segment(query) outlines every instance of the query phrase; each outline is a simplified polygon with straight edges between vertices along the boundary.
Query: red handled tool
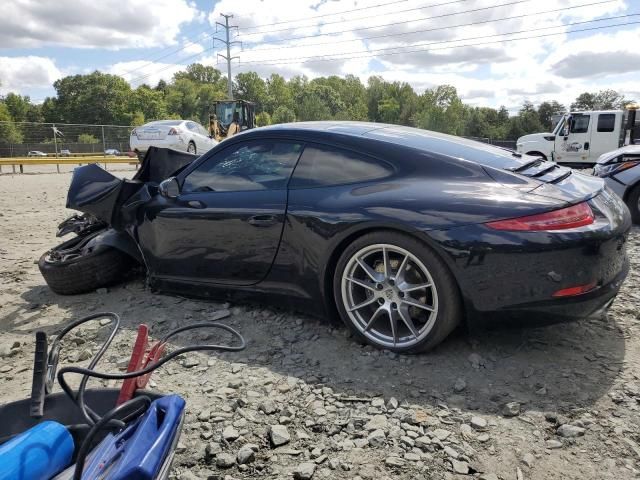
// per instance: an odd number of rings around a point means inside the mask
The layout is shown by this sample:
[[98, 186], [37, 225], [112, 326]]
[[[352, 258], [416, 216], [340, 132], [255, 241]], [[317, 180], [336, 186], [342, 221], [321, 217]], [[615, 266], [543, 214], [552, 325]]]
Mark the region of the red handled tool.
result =
[[[141, 324], [138, 328], [138, 333], [127, 369], [128, 373], [141, 370], [158, 361], [163, 355], [166, 343], [166, 339], [155, 342], [151, 347], [146, 357], [145, 354], [149, 345], [148, 340], [148, 328], [145, 324]], [[153, 372], [148, 373], [134, 378], [124, 380], [117, 402], [117, 406], [129, 400], [134, 397], [136, 390], [145, 388]]]
[[[134, 346], [127, 369], [127, 373], [128, 373], [140, 370], [142, 367], [144, 357], [148, 344], [148, 327], [144, 324], [139, 324], [137, 336]], [[123, 380], [124, 381], [119, 394], [116, 405], [120, 405], [128, 400], [132, 399], [137, 388], [137, 384], [138, 378], [131, 378]]]

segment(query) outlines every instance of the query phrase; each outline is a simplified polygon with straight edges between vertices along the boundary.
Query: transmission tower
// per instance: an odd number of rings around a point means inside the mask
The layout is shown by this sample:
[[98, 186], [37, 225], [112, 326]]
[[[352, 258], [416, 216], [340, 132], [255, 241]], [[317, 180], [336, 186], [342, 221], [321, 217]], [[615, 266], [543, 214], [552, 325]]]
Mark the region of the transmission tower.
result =
[[226, 39], [221, 39], [217, 37], [213, 37], [213, 42], [214, 48], [216, 40], [222, 43], [226, 46], [226, 55], [218, 53], [217, 56], [221, 57], [226, 60], [227, 64], [228, 80], [227, 78], [228, 88], [228, 99], [233, 100], [231, 65], [232, 60], [236, 59], [240, 60], [238, 56], [232, 57], [230, 51], [233, 44], [242, 44], [242, 42], [236, 41], [231, 41], [230, 36], [230, 32], [232, 28], [238, 29], [237, 25], [229, 25], [229, 19], [234, 17], [231, 15], [220, 14], [225, 19], [225, 23], [216, 22], [216, 33], [218, 32], [217, 27], [218, 25], [224, 29]]

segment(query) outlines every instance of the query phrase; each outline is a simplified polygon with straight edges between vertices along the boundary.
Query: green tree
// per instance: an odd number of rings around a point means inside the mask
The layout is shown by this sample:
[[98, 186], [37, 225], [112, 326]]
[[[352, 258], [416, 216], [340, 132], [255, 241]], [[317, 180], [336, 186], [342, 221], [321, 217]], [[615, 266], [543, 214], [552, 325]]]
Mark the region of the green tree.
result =
[[85, 144], [97, 144], [99, 143], [99, 139], [93, 135], [84, 133], [79, 135], [78, 134], [77, 141], [78, 143]]
[[28, 121], [28, 116], [32, 108], [29, 96], [23, 96], [13, 93], [9, 93], [4, 97], [4, 102], [14, 122], [19, 122]]
[[510, 119], [510, 123], [509, 138], [516, 139], [523, 135], [531, 133], [542, 132], [544, 129], [540, 121], [539, 115], [534, 106], [531, 102], [525, 101], [517, 116]]
[[595, 93], [587, 92], [582, 93], [576, 98], [575, 102], [571, 104], [571, 110], [598, 110], [621, 109], [628, 103], [633, 102], [625, 97], [617, 91], [609, 89], [605, 89]]
[[141, 113], [144, 119], [148, 121], [162, 119], [167, 116], [167, 104], [164, 93], [158, 90], [152, 89], [145, 85], [141, 85], [133, 93], [129, 109], [136, 113]]
[[256, 72], [247, 72], [237, 74], [234, 81], [234, 97], [256, 103], [256, 109], [259, 111], [263, 110], [266, 102], [267, 102], [267, 90], [265, 82]]
[[283, 123], [288, 123], [293, 122], [296, 120], [294, 111], [286, 106], [278, 106], [275, 110], [272, 116], [272, 123], [276, 124]]
[[294, 104], [293, 95], [291, 89], [284, 78], [277, 74], [272, 74], [266, 81], [266, 97], [263, 108], [273, 116], [278, 109], [278, 108], [283, 107], [292, 111], [294, 108]]
[[270, 125], [272, 121], [271, 117], [268, 112], [261, 112], [256, 115], [256, 125], [259, 127]]
[[537, 110], [540, 122], [543, 128], [549, 131], [553, 128], [553, 124], [552, 117], [555, 115], [561, 114], [566, 112], [566, 107], [558, 102], [554, 100], [549, 102], [547, 101], [543, 102], [539, 105]]
[[455, 87], [448, 85], [441, 85], [434, 88], [426, 90], [420, 98], [420, 105], [416, 120], [417, 126], [427, 129], [450, 134], [459, 135], [463, 133], [464, 124], [463, 120], [464, 106], [457, 93]]
[[14, 123], [8, 108], [3, 102], [0, 102], [0, 143], [22, 143], [23, 138], [21, 133]]
[[58, 80], [54, 84], [57, 94], [56, 98], [52, 99], [47, 106], [48, 121], [67, 123], [108, 124], [129, 124], [130, 114], [129, 106], [132, 95], [130, 86], [123, 78], [116, 76], [95, 71], [91, 74], [68, 76]]

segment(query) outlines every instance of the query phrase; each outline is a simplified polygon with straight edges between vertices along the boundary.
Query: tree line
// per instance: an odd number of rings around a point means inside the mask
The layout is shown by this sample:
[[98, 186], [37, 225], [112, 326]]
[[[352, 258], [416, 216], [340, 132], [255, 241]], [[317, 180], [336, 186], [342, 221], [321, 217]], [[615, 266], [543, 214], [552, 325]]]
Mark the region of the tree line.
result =
[[[551, 130], [553, 116], [567, 111], [567, 107], [556, 101], [546, 101], [536, 106], [527, 100], [516, 115], [510, 116], [506, 107], [494, 108], [468, 105], [463, 102], [454, 86], [448, 85], [435, 86], [419, 94], [406, 82], [389, 82], [378, 76], [370, 76], [365, 86], [355, 75], [319, 77], [310, 80], [305, 76], [296, 76], [288, 80], [275, 73], [264, 79], [255, 72], [238, 73], [233, 80], [234, 97], [256, 103], [256, 119], [259, 126], [285, 122], [315, 120], [360, 120], [405, 125], [457, 135], [488, 138], [498, 140], [515, 139], [524, 134]], [[194, 120], [206, 125], [213, 101], [226, 99], [227, 79], [218, 69], [195, 63], [176, 73], [170, 82], [161, 81], [155, 86], [144, 84], [134, 88], [122, 77], [97, 71], [89, 74], [68, 76], [54, 82], [55, 96], [46, 98], [42, 104], [35, 104], [26, 96], [10, 93], [0, 99], [0, 121], [127, 125], [137, 126], [156, 119], [182, 118]], [[620, 108], [629, 101], [612, 89], [580, 94], [570, 106], [571, 110], [614, 109]], [[0, 124], [0, 142], [20, 143], [22, 138], [20, 125]]]

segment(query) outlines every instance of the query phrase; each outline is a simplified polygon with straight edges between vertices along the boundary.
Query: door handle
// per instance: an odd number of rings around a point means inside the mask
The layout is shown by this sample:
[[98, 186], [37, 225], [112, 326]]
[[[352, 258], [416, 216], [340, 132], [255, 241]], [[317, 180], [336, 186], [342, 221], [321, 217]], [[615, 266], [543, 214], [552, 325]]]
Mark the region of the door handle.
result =
[[256, 215], [249, 218], [248, 222], [252, 225], [258, 227], [265, 227], [274, 225], [277, 221], [276, 216], [272, 215]]
[[584, 148], [585, 152], [587, 149], [588, 151], [590, 146], [589, 142], [585, 142], [584, 144]]
[[198, 200], [191, 200], [187, 202], [187, 203], [189, 207], [199, 209], [203, 209], [207, 206], [204, 203]]

